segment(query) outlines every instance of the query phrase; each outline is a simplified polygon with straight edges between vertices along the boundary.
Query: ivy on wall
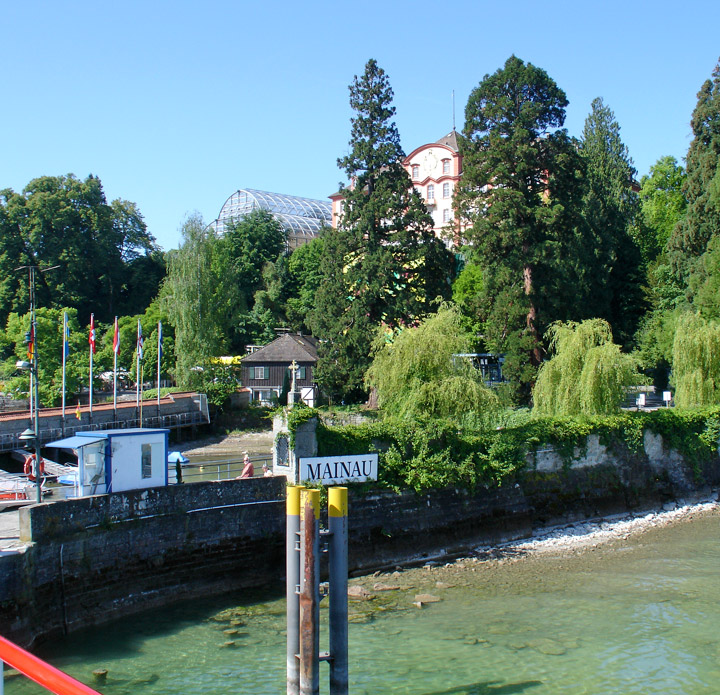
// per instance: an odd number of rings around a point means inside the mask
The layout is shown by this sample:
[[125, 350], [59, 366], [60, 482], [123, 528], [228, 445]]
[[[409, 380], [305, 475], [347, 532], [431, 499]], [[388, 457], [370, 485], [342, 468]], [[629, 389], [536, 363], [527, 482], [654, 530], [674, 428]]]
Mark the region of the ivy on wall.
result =
[[586, 418], [559, 417], [533, 418], [521, 424], [490, 431], [464, 431], [448, 420], [428, 419], [411, 422], [389, 419], [357, 426], [327, 427], [320, 423], [317, 429], [319, 456], [379, 452], [379, 486], [396, 490], [409, 489], [419, 492], [449, 487], [473, 490], [480, 486], [497, 485], [510, 481], [527, 466], [528, 455], [544, 446], [551, 446], [569, 466], [577, 450], [584, 452], [589, 434], [597, 434], [605, 446], [637, 456], [644, 456], [643, 442], [645, 429], [661, 435], [666, 446], [678, 450], [699, 477], [701, 464], [717, 456], [720, 431], [720, 407], [699, 410], [663, 409], [646, 412], [626, 412], [608, 417]]

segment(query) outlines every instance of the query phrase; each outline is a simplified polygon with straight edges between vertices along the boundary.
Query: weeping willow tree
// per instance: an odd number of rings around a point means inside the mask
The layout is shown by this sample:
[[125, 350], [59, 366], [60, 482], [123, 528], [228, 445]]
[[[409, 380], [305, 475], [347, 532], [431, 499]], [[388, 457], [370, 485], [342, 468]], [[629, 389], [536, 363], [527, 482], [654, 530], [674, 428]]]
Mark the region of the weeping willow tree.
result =
[[680, 407], [694, 407], [720, 403], [720, 324], [707, 320], [695, 313], [687, 313], [680, 318], [677, 326], [673, 345], [672, 366], [672, 378], [675, 389], [675, 404]]
[[590, 319], [580, 323], [572, 322], [552, 324], [548, 332], [551, 350], [555, 352], [553, 358], [541, 366], [533, 393], [534, 406], [532, 411], [538, 415], [607, 415], [617, 410], [625, 397], [627, 387], [641, 382], [643, 378], [639, 372], [636, 359], [621, 352], [620, 347], [612, 342], [612, 332], [608, 323], [601, 319]]
[[453, 357], [469, 351], [472, 338], [464, 331], [461, 314], [453, 307], [443, 306], [437, 313], [427, 318], [416, 327], [390, 332], [386, 329], [380, 331], [373, 347], [374, 358], [365, 376], [366, 387], [376, 390], [379, 405], [386, 413], [405, 419], [413, 419], [423, 415], [446, 418], [473, 415], [476, 421], [489, 423], [500, 406], [495, 394], [483, 384], [480, 374], [465, 357]]
[[175, 329], [176, 375], [177, 382], [186, 387], [198, 388], [201, 378], [199, 372], [192, 369], [199, 365], [206, 365], [209, 357], [223, 354], [227, 341], [226, 334], [228, 322], [223, 313], [226, 303], [222, 298], [223, 278], [216, 270], [216, 261], [218, 254], [218, 240], [212, 233], [208, 233], [201, 217], [197, 214], [192, 214], [185, 221], [181, 229], [182, 243], [179, 249], [170, 253], [168, 257], [168, 272], [163, 289], [168, 315]]

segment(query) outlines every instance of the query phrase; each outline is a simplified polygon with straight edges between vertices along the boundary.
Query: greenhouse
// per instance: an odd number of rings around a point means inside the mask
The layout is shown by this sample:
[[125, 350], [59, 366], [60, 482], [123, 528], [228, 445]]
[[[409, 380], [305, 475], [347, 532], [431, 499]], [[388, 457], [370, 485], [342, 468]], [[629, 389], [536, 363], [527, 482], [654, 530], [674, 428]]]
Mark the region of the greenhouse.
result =
[[237, 220], [257, 209], [268, 210], [282, 224], [287, 236], [287, 245], [290, 250], [302, 245], [316, 237], [322, 227], [331, 225], [331, 203], [295, 196], [248, 189], [240, 189], [231, 195], [224, 204], [217, 219], [210, 225], [218, 235], [223, 235], [228, 224], [233, 220]]

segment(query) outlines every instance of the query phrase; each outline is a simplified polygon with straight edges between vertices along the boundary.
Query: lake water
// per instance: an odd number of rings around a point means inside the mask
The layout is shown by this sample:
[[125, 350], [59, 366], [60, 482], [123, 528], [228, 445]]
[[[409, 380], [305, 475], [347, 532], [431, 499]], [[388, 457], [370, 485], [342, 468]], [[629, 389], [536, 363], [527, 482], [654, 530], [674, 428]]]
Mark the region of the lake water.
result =
[[[374, 600], [351, 603], [350, 648], [351, 694], [356, 695], [395, 693], [430, 695], [611, 695], [686, 695], [720, 693], [720, 513], [716, 510], [687, 521], [580, 552], [545, 553], [499, 563], [464, 560], [443, 567], [415, 569], [360, 581], [371, 590], [376, 581], [400, 588], [377, 592]], [[215, 694], [274, 695], [285, 692], [285, 618], [284, 587], [281, 578], [264, 596], [231, 596], [163, 609], [71, 636], [61, 643], [43, 645], [38, 654], [91, 686], [93, 669], [108, 669], [107, 684], [95, 686], [106, 695], [124, 694], [171, 695]], [[9, 695], [45, 692], [24, 679], [9, 678], [5, 687]], [[430, 593], [442, 600], [419, 608], [412, 604], [417, 594]], [[327, 665], [321, 664], [321, 693], [327, 693]]]

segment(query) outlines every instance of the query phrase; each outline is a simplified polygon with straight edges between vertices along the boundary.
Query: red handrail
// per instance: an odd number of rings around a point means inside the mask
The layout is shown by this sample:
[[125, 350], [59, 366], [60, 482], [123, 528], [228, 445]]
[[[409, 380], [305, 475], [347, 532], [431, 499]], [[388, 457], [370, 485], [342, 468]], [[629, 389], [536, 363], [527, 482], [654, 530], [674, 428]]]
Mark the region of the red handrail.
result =
[[101, 695], [101, 694], [47, 663], [6, 639], [0, 636], [0, 660], [8, 664], [49, 691], [58, 695]]

